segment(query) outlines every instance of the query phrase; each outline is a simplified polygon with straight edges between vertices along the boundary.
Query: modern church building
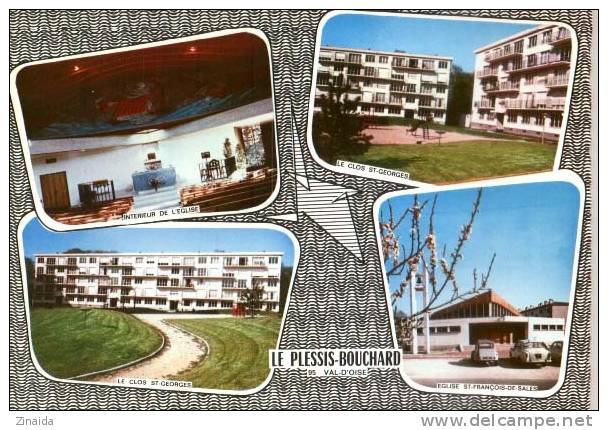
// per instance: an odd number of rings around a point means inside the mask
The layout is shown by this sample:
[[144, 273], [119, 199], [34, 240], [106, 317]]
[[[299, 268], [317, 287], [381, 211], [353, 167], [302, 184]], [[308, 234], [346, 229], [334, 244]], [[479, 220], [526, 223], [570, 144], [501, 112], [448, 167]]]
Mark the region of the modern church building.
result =
[[[431, 351], [434, 347], [440, 349], [455, 347], [463, 347], [474, 345], [478, 339], [486, 339], [501, 344], [511, 344], [517, 341], [526, 339], [544, 342], [549, 345], [555, 341], [564, 339], [566, 323], [566, 317], [529, 316], [525, 315], [492, 290], [487, 290], [469, 298], [439, 309], [432, 313], [430, 317], [430, 333]], [[424, 348], [426, 344], [425, 328], [421, 326], [418, 330], [418, 346]]]
[[569, 29], [556, 25], [543, 25], [514, 35], [480, 48], [474, 52], [476, 57], [471, 127], [527, 136], [543, 140], [558, 141], [563, 123], [571, 64], [572, 39]]
[[186, 206], [199, 206], [201, 212], [221, 212], [253, 208], [267, 201], [276, 187], [277, 165], [271, 78], [268, 51], [265, 42], [256, 35], [248, 33], [236, 33], [219, 37], [25, 66], [16, 74], [16, 87], [23, 115], [35, 186], [41, 206], [53, 218], [62, 223], [77, 224], [120, 218], [123, 214]]
[[349, 88], [347, 95], [352, 101], [359, 97], [356, 110], [360, 115], [402, 117], [423, 120], [432, 119], [435, 123], [445, 124], [450, 74], [452, 59], [448, 57], [410, 53], [403, 51], [387, 52], [371, 50], [322, 46], [319, 53], [315, 99], [315, 110], [320, 111], [319, 101], [321, 96], [328, 93], [329, 85], [339, 86], [348, 84]]
[[255, 253], [247, 252], [238, 253], [217, 252], [209, 253], [160, 254], [88, 253], [41, 254], [35, 255], [34, 303], [40, 305], [68, 305], [80, 307], [145, 308], [168, 311], [198, 311], [239, 308], [242, 304], [242, 294], [245, 290], [255, 288], [262, 289], [260, 310], [279, 312], [279, 306], [282, 253], [264, 252]]

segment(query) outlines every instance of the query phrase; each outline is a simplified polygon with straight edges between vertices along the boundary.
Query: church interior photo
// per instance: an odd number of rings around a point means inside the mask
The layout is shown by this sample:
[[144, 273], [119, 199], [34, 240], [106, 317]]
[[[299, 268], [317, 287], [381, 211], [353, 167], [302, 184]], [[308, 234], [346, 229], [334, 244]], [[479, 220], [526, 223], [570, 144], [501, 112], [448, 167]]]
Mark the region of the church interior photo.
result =
[[260, 37], [252, 33], [242, 31], [214, 37], [62, 60], [26, 65], [16, 74], [16, 86], [27, 145], [38, 203], [51, 218], [66, 225], [102, 222], [120, 218], [124, 215], [161, 209], [196, 206], [204, 213], [248, 210], [264, 204], [273, 194], [277, 181], [277, 164], [270, 65], [267, 45]]

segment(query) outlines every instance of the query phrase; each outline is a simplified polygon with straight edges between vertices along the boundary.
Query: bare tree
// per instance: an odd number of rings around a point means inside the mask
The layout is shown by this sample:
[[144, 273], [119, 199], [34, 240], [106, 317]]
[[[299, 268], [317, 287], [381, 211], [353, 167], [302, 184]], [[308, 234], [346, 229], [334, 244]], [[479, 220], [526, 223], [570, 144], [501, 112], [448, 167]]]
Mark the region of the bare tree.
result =
[[[392, 293], [392, 304], [395, 310], [397, 330], [402, 338], [408, 338], [415, 329], [420, 326], [420, 316], [486, 289], [496, 255], [495, 252], [478, 286], [477, 269], [473, 269], [473, 280], [471, 288], [461, 288], [457, 280], [456, 269], [463, 256], [464, 244], [471, 239], [474, 222], [478, 214], [483, 190], [480, 188], [473, 203], [470, 215], [467, 221], [460, 229], [454, 248], [448, 256], [445, 243], [440, 257], [438, 254], [434, 220], [437, 203], [437, 193], [432, 199], [421, 202], [418, 195], [414, 195], [412, 205], [396, 217], [389, 199], [388, 208], [389, 212], [387, 220], [381, 212], [380, 229], [387, 277], [400, 277], [402, 281], [397, 290]], [[428, 300], [422, 307], [409, 314], [398, 318], [396, 303], [406, 292], [407, 288], [415, 288], [411, 281], [421, 272], [428, 276]], [[406, 225], [409, 224], [408, 239], [402, 241], [401, 236]], [[423, 215], [431, 203], [428, 215], [425, 219]], [[427, 228], [424, 234], [422, 224], [426, 222]]]

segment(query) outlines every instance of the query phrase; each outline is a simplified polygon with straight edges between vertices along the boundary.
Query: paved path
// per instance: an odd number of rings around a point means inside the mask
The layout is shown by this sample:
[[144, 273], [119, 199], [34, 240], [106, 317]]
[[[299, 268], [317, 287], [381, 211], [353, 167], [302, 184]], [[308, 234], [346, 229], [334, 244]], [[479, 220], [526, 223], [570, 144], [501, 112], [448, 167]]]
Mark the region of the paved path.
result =
[[539, 390], [551, 388], [558, 381], [560, 368], [559, 366], [548, 365], [543, 367], [530, 367], [517, 365], [508, 359], [499, 359], [499, 366], [492, 366], [476, 365], [466, 358], [434, 358], [418, 359], [404, 358], [401, 366], [404, 373], [420, 384], [434, 387], [438, 383], [485, 383], [530, 385], [537, 386]]
[[177, 314], [133, 314], [137, 318], [159, 329], [165, 336], [167, 344], [163, 350], [153, 358], [126, 368], [107, 374], [100, 375], [91, 380], [98, 382], [116, 382], [117, 377], [158, 379], [162, 379], [188, 369], [203, 358], [206, 352], [206, 345], [195, 337], [167, 324], [164, 320], [171, 319], [194, 319], [222, 317], [228, 317], [225, 315]]
[[[423, 143], [438, 143], [439, 136], [435, 130], [429, 130], [430, 139], [426, 141], [422, 139], [422, 130], [420, 127], [416, 132], [416, 136], [406, 132], [410, 127], [402, 126], [373, 126], [375, 127], [365, 129], [362, 133], [373, 137], [371, 144], [415, 144], [419, 141], [423, 141]], [[446, 131], [441, 137], [441, 143], [447, 143], [480, 140], [506, 140], [498, 134], [495, 138], [450, 131]]]

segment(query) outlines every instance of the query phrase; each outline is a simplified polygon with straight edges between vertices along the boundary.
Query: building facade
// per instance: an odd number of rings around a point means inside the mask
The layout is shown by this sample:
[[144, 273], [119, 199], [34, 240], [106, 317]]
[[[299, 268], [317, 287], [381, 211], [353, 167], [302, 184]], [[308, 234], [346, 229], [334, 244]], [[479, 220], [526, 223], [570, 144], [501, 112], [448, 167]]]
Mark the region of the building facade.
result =
[[550, 299], [536, 305], [529, 306], [519, 311], [523, 316], [542, 317], [563, 318], [567, 321], [569, 306], [569, 302], [557, 301]]
[[544, 25], [514, 35], [483, 47], [475, 51], [476, 58], [471, 127], [527, 136], [550, 141], [558, 141], [564, 117], [571, 64], [572, 41], [570, 32], [567, 28], [556, 25]]
[[257, 253], [218, 253], [164, 254], [85, 253], [79, 254], [40, 254], [35, 256], [34, 304], [47, 305], [69, 305], [83, 307], [142, 308], [170, 311], [197, 311], [242, 308], [242, 295], [245, 290], [254, 287], [263, 287], [260, 310], [279, 312], [279, 303], [282, 254], [265, 252]]
[[445, 124], [449, 82], [452, 59], [448, 57], [412, 54], [400, 51], [389, 52], [333, 47], [321, 47], [318, 62], [315, 96], [315, 110], [320, 111], [320, 96], [328, 94], [329, 85], [340, 86], [348, 83], [347, 97], [351, 100], [359, 99], [355, 112], [364, 115], [377, 116], [402, 117], [423, 120], [431, 118], [436, 123]]
[[[431, 314], [429, 324], [431, 349], [468, 346], [475, 344], [477, 340], [486, 339], [499, 344], [512, 344], [517, 341], [526, 339], [543, 342], [549, 345], [555, 341], [564, 339], [566, 320], [565, 316], [549, 315], [538, 316], [524, 315], [493, 290], [487, 290], [470, 298], [440, 309]], [[418, 346], [426, 347], [426, 327], [418, 327]]]

